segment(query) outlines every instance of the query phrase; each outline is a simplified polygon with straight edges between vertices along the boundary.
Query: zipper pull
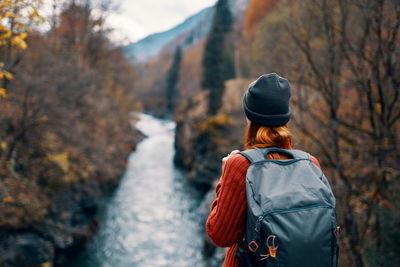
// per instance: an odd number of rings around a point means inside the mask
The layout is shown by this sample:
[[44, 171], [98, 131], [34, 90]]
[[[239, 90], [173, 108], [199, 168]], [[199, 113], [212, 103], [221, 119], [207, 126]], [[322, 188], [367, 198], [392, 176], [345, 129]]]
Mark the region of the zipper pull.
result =
[[260, 229], [263, 218], [262, 216], [259, 216], [255, 226], [255, 231], [258, 232], [260, 231]]

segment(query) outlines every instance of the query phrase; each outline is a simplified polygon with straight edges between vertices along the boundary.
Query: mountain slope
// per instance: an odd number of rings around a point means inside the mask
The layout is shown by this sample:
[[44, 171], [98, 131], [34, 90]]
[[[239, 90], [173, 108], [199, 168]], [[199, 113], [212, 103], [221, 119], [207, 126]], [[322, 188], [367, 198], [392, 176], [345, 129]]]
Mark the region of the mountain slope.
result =
[[[142, 62], [146, 61], [150, 58], [157, 56], [162, 50], [166, 46], [171, 43], [176, 43], [176, 45], [189, 45], [194, 43], [206, 36], [211, 28], [214, 11], [214, 7], [210, 7], [204, 9], [187, 19], [182, 23], [169, 30], [163, 32], [152, 34], [145, 38], [135, 43], [130, 44], [123, 48], [124, 52], [130, 60], [134, 60], [137, 62]], [[173, 42], [178, 39], [183, 39], [179, 42]]]
[[[124, 53], [131, 61], [135, 61], [137, 63], [141, 63], [145, 62], [151, 58], [157, 57], [163, 50], [172, 50], [179, 45], [183, 47], [198, 43], [202, 39], [207, 36], [211, 29], [212, 24], [215, 11], [215, 7], [213, 6], [202, 10], [190, 17], [180, 24], [167, 31], [152, 34], [137, 42], [128, 45], [123, 48]], [[229, 0], [229, 4], [234, 18], [240, 17], [247, 8], [249, 0]]]

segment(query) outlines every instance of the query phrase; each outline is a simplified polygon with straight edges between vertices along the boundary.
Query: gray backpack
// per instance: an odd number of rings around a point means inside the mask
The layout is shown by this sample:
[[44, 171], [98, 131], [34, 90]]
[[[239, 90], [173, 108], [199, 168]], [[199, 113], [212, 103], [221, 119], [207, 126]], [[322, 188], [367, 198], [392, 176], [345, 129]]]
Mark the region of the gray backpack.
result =
[[[311, 160], [309, 154], [298, 150], [288, 150], [271, 147], [269, 148], [253, 149], [241, 152], [251, 163], [247, 171], [246, 180], [247, 208], [247, 219], [244, 239], [239, 244], [236, 255], [240, 266], [282, 266], [289, 267], [293, 266], [316, 267], [336, 267], [339, 251], [339, 247], [337, 242], [338, 232], [335, 204], [335, 198], [328, 182], [321, 170]], [[291, 159], [285, 160], [268, 160], [267, 155], [272, 152], [277, 152], [289, 155]]]

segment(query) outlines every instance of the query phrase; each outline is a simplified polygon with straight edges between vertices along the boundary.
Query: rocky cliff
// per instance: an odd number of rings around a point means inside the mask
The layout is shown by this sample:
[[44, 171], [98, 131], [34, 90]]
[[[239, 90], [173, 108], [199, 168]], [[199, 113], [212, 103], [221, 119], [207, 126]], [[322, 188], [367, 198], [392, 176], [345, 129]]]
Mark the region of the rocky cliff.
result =
[[[235, 149], [242, 149], [244, 135], [247, 123], [242, 108], [242, 99], [244, 92], [247, 90], [248, 84], [253, 80], [241, 79], [226, 80], [222, 106], [216, 116], [211, 117], [207, 117], [207, 105], [208, 97], [207, 92], [203, 91], [196, 97], [189, 101], [184, 105], [180, 107], [176, 117], [177, 124], [175, 142], [176, 149], [175, 162], [185, 167], [189, 170], [188, 175], [188, 179], [198, 185], [209, 188], [199, 208], [203, 216], [202, 221], [204, 225], [208, 216], [211, 204], [215, 197], [215, 186], [221, 174], [221, 159], [228, 153]], [[207, 256], [208, 260], [208, 266], [221, 266], [225, 256], [225, 249], [215, 247], [212, 242], [204, 232], [204, 252]]]
[[80, 251], [95, 232], [97, 225], [96, 213], [100, 199], [116, 187], [125, 168], [126, 159], [133, 149], [135, 144], [140, 140], [142, 134], [131, 130], [129, 139], [121, 140], [121, 144], [125, 149], [120, 150], [114, 156], [112, 163], [114, 167], [106, 177], [99, 174], [89, 179], [74, 181], [65, 181], [58, 177], [54, 177], [54, 185], [36, 184], [32, 181], [22, 178], [17, 182], [12, 179], [7, 178], [1, 181], [0, 192], [3, 187], [8, 189], [13, 198], [7, 198], [0, 202], [0, 266], [67, 266], [66, 262], [70, 257]]
[[211, 117], [207, 117], [207, 106], [208, 96], [206, 90], [202, 92], [182, 105], [177, 112], [176, 119], [177, 124], [176, 135], [176, 151], [175, 162], [185, 167], [189, 170], [189, 179], [194, 182], [200, 184], [212, 185], [215, 180], [219, 177], [221, 161], [222, 157], [233, 150], [242, 148], [242, 142], [246, 125], [246, 121], [242, 108], [242, 97], [251, 80], [239, 79], [234, 79], [226, 81], [222, 106], [217, 114]]

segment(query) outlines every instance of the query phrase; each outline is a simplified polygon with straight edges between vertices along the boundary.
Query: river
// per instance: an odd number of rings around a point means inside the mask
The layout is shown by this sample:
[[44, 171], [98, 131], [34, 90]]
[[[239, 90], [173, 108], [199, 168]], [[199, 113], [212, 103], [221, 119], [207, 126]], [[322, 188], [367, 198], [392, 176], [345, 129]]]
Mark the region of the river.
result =
[[130, 155], [126, 171], [121, 180], [119, 186], [113, 194], [103, 199], [99, 209], [99, 227], [92, 240], [74, 263], [73, 266], [89, 267], [102, 266], [106, 267], [145, 266], [204, 266], [204, 259], [202, 254], [204, 225], [202, 225], [198, 209], [201, 198], [201, 193], [187, 183], [184, 171], [177, 168], [173, 165], [174, 147], [175, 123], [171, 121], [158, 119], [148, 115], [142, 114], [135, 126], [147, 136], [137, 146], [135, 151]]

